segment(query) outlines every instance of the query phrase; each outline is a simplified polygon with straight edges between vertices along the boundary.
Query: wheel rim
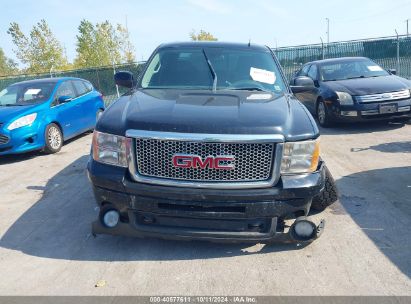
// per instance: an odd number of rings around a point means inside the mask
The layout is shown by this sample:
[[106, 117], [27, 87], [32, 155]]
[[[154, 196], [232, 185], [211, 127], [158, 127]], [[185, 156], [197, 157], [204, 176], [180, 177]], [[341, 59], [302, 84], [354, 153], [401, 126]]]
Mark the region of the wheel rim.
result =
[[55, 150], [59, 149], [59, 148], [61, 145], [62, 141], [61, 134], [57, 127], [53, 126], [51, 126], [48, 131], [48, 141], [51, 148]]
[[325, 121], [326, 114], [325, 107], [323, 102], [320, 102], [318, 106], [318, 118], [320, 123], [323, 124]]

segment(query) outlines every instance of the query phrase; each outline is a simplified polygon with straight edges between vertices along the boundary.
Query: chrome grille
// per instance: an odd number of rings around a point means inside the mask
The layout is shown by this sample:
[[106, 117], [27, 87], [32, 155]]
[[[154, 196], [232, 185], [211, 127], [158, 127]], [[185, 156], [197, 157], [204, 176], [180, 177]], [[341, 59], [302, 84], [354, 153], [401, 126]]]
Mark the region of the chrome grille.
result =
[[9, 137], [4, 135], [0, 134], [0, 144], [5, 144], [9, 142]]
[[355, 99], [360, 103], [365, 103], [380, 102], [387, 101], [410, 98], [410, 91], [408, 90], [404, 90], [400, 91], [394, 92], [389, 92], [385, 93], [368, 95], [355, 96]]
[[[218, 143], [164, 140], [154, 139], [138, 138], [136, 141], [136, 152], [137, 170], [140, 175], [151, 177], [190, 181], [223, 182], [246, 182], [265, 181], [270, 179], [272, 175], [275, 143]], [[172, 157], [177, 154], [197, 155], [204, 159], [209, 156], [215, 156], [227, 155], [234, 156], [234, 168], [230, 170], [224, 170], [192, 168], [179, 168], [174, 166], [172, 162]]]

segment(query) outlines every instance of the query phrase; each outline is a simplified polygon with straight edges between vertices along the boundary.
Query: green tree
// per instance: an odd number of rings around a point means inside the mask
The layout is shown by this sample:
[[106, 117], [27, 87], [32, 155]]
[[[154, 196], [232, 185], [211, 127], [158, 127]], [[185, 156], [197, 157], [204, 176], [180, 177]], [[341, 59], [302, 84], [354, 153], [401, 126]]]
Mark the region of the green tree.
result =
[[15, 62], [11, 59], [6, 57], [4, 53], [3, 49], [0, 48], [0, 76], [4, 76], [16, 74], [18, 72], [17, 63]]
[[215, 41], [219, 40], [210, 33], [203, 30], [199, 30], [201, 31], [197, 34], [195, 30], [191, 30], [193, 31], [189, 34], [191, 40], [194, 41]]
[[19, 24], [15, 22], [11, 23], [7, 33], [11, 35], [14, 44], [16, 48], [14, 51], [17, 57], [26, 67], [26, 72], [47, 72], [51, 69], [60, 70], [65, 68], [67, 64], [67, 60], [64, 55], [63, 48], [44, 19], [34, 25], [28, 36], [21, 31]]
[[76, 50], [77, 52], [77, 56], [74, 62], [74, 66], [78, 67], [99, 66], [101, 63], [99, 59], [99, 50], [97, 50], [95, 46], [96, 34], [96, 30], [93, 24], [86, 20], [82, 20], [78, 28], [79, 34], [76, 36], [77, 40], [77, 46]]
[[93, 25], [89, 20], [82, 20], [78, 29], [79, 33], [77, 36], [77, 55], [75, 61], [75, 66], [83, 68], [94, 66], [104, 66], [126, 62], [132, 62], [135, 60], [134, 51], [134, 47], [130, 41], [130, 36], [128, 30], [119, 24], [115, 27], [108, 21], [107, 21]]
[[131, 44], [130, 34], [127, 27], [123, 27], [121, 24], [117, 24], [117, 32], [119, 33], [120, 39], [122, 58], [123, 61], [127, 63], [132, 63], [136, 61], [135, 53], [135, 49], [132, 43]]

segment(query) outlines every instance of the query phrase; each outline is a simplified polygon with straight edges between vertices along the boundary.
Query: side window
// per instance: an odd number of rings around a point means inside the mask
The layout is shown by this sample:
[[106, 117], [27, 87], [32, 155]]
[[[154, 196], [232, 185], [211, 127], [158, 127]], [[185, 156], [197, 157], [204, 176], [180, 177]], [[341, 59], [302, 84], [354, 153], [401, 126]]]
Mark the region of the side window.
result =
[[316, 65], [314, 63], [310, 68], [308, 72], [308, 77], [312, 78], [313, 80], [317, 80], [318, 76], [317, 75], [318, 73], [317, 72], [318, 70]]
[[87, 87], [85, 86], [83, 81], [79, 80], [74, 80], [72, 82], [75, 88], [77, 94], [76, 95], [77, 97], [85, 94], [89, 91], [87, 91]]
[[58, 101], [59, 97], [64, 96], [68, 96], [72, 98], [75, 98], [76, 96], [74, 89], [72, 85], [71, 81], [64, 81], [58, 88], [56, 94], [55, 99], [52, 105], [53, 106], [58, 104]]
[[87, 90], [87, 93], [93, 91], [93, 89], [94, 89], [92, 84], [91, 83], [87, 81], [83, 81], [83, 83]]
[[307, 76], [308, 72], [308, 70], [310, 67], [310, 65], [306, 65], [298, 72], [297, 76]]
[[148, 86], [151, 85], [158, 85], [159, 79], [159, 72], [161, 68], [161, 64], [160, 57], [159, 53], [157, 53], [152, 60], [146, 71], [144, 75], [141, 83], [143, 88]]

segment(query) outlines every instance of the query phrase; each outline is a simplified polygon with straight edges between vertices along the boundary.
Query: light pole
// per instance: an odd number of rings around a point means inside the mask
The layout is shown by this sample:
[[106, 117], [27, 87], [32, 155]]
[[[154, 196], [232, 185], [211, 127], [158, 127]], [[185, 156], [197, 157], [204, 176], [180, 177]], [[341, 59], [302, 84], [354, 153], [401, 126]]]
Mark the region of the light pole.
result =
[[397, 37], [397, 52], [396, 56], [397, 62], [396, 71], [398, 75], [400, 73], [400, 69], [399, 54], [399, 35], [396, 29], [395, 28], [395, 32]]
[[320, 37], [321, 42], [322, 54], [322, 59], [326, 58], [324, 56], [324, 45], [322, 37]]
[[406, 28], [407, 38], [409, 35], [409, 20], [411, 19], [407, 19], [405, 20], [406, 24]]
[[330, 21], [329, 18], [325, 18], [327, 22], [327, 32], [326, 30], [327, 38], [327, 44], [329, 44], [329, 25]]

